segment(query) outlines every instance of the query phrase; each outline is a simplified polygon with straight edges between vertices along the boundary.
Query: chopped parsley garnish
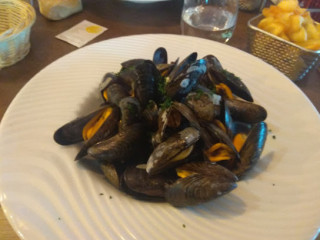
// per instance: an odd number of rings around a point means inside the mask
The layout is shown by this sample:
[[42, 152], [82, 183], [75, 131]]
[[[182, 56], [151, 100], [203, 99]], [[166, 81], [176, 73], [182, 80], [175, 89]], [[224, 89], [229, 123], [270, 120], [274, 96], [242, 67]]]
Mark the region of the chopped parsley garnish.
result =
[[170, 107], [172, 103], [172, 99], [168, 96], [167, 97], [166, 90], [166, 83], [167, 85], [166, 78], [162, 76], [157, 79], [157, 90], [160, 101], [161, 101], [160, 104], [159, 104], [162, 109], [165, 109]]
[[160, 95], [166, 95], [166, 89], [165, 91], [166, 82], [165, 77], [162, 77], [161, 75], [161, 77], [157, 79], [157, 89]]
[[172, 104], [172, 99], [166, 96], [164, 101], [160, 104], [161, 109], [165, 109], [169, 108]]

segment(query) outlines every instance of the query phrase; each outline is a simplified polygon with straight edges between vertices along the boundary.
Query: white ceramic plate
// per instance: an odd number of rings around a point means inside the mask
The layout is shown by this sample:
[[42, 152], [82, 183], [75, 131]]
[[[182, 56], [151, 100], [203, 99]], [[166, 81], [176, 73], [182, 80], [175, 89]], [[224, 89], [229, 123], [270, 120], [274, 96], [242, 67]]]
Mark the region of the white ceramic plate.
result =
[[[73, 52], [51, 64], [40, 72], [24, 87], [11, 104], [2, 121], [0, 131], [0, 178], [1, 204], [12, 226], [22, 239], [30, 240], [91, 239], [98, 240], [112, 239], [131, 240], [164, 239], [168, 240], [179, 239], [187, 240], [228, 239], [262, 240], [267, 239], [312, 239], [316, 234], [320, 225], [320, 146], [319, 138], [320, 128], [320, 118], [314, 107], [298, 88], [280, 72], [256, 58], [244, 52], [216, 42], [190, 37], [174, 35], [139, 35], [103, 41]], [[250, 89], [256, 102], [264, 106], [268, 112], [267, 123], [272, 132], [268, 136], [264, 152], [259, 162], [233, 192], [203, 205], [181, 209], [177, 209], [166, 203], [141, 202], [123, 194], [109, 185], [101, 175], [84, 168], [73, 160], [78, 150], [76, 146], [66, 147], [60, 146], [54, 142], [52, 136], [57, 128], [99, 104], [98, 84], [106, 72], [120, 70], [120, 62], [133, 58], [151, 58], [154, 51], [159, 45], [167, 48], [170, 60], [186, 56], [193, 51], [197, 51], [200, 57], [210, 53], [217, 56], [225, 68], [240, 76]]]

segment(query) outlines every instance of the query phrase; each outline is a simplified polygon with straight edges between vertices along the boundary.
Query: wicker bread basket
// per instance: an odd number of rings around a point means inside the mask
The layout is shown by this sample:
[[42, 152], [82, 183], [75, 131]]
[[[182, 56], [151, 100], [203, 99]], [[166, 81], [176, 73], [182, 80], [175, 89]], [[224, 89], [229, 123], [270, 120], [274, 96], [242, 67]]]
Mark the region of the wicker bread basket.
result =
[[31, 28], [35, 21], [36, 16], [34, 8], [29, 4], [23, 1], [17, 0], [0, 0], [0, 69], [11, 65], [23, 59], [28, 53], [30, 49], [30, 32]]
[[258, 28], [257, 26], [259, 22], [263, 17], [262, 15], [258, 15], [250, 20], [248, 23], [249, 45], [248, 43], [249, 52], [265, 61], [273, 66], [282, 72], [289, 78], [294, 81], [302, 80], [310, 70], [317, 64], [320, 59], [320, 50], [316, 51], [309, 50], [271, 34]]

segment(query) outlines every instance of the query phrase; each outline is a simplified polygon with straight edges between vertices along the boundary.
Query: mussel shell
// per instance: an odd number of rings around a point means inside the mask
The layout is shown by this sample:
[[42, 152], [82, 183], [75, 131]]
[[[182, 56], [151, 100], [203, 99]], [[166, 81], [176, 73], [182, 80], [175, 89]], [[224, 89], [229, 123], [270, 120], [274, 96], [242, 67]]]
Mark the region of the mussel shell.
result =
[[[109, 138], [115, 134], [117, 130], [117, 124], [120, 119], [120, 109], [116, 106], [112, 106], [112, 111], [108, 118], [105, 121], [98, 130], [90, 139], [86, 141], [80, 150], [75, 159], [79, 160], [87, 154], [87, 149], [98, 142]], [[110, 104], [109, 107], [111, 107]]]
[[53, 137], [56, 143], [60, 144], [61, 145], [69, 145], [81, 142], [84, 140], [82, 135], [82, 131], [84, 127], [101, 109], [98, 110], [93, 112], [83, 117], [75, 119], [72, 121], [62, 126], [58, 129], [55, 132]]
[[121, 188], [121, 178], [125, 168], [124, 166], [120, 164], [104, 163], [99, 165], [104, 175], [109, 182], [115, 187], [119, 189]]
[[153, 101], [149, 101], [149, 102], [146, 108], [143, 110], [142, 115], [144, 123], [151, 131], [157, 131], [159, 111], [157, 104]]
[[220, 72], [222, 81], [221, 82], [225, 84], [229, 87], [233, 94], [247, 101], [252, 102], [253, 102], [253, 99], [251, 94], [249, 90], [246, 85], [242, 82], [240, 78], [231, 73], [226, 70], [222, 70], [224, 71]]
[[264, 147], [266, 141], [267, 135], [267, 125], [264, 121], [259, 123], [255, 124], [252, 128], [249, 133], [246, 141], [240, 151], [240, 161], [238, 164], [237, 168], [232, 171], [235, 173], [239, 178], [256, 163], [260, 157]]
[[137, 195], [136, 193], [145, 195], [151, 197], [164, 198], [165, 190], [165, 185], [173, 183], [177, 178], [175, 174], [168, 172], [161, 174], [151, 176], [146, 172], [145, 168], [142, 168], [138, 166], [130, 166], [126, 168], [123, 175], [123, 179], [126, 187], [132, 191], [128, 192], [133, 195]]
[[189, 123], [190, 126], [198, 130], [200, 129], [200, 124], [197, 117], [196, 116], [190, 108], [186, 105], [180, 102], [173, 101], [172, 106], [174, 108], [181, 113], [181, 115], [187, 119]]
[[251, 124], [257, 123], [263, 121], [267, 118], [267, 112], [265, 108], [257, 104], [240, 100], [235, 99], [231, 100], [226, 98], [225, 102], [230, 112], [231, 116], [235, 121], [239, 121]]
[[211, 69], [217, 71], [222, 71], [223, 69], [223, 68], [220, 62], [217, 57], [214, 56], [210, 54], [202, 58], [205, 60], [206, 60], [207, 69]]
[[173, 63], [161, 64], [157, 64], [156, 66], [158, 70], [161, 74], [162, 77], [167, 77], [174, 68], [175, 67], [177, 63], [175, 62]]
[[193, 127], [197, 129], [200, 129], [200, 125], [196, 116], [190, 108], [184, 104], [179, 102], [173, 101], [170, 107], [160, 111], [158, 118], [158, 128], [157, 132], [153, 135], [152, 142], [154, 146], [156, 146], [164, 140], [170, 117], [172, 117], [172, 114], [179, 113], [188, 121], [188, 125]]
[[175, 67], [171, 72], [168, 77], [170, 80], [170, 81], [174, 80], [177, 76], [184, 72], [186, 72], [187, 68], [194, 62], [196, 61], [198, 54], [195, 52], [194, 52], [189, 55], [182, 61], [177, 65]]
[[139, 101], [136, 98], [132, 97], [126, 97], [122, 99], [119, 104], [121, 111], [121, 122], [120, 129], [123, 130], [125, 129], [132, 124], [140, 122], [141, 118], [141, 109]]
[[132, 59], [122, 62], [121, 65], [123, 68], [132, 68], [136, 67], [136, 66], [141, 64], [146, 61], [145, 59], [141, 59], [137, 58], [138, 59]]
[[88, 155], [92, 156], [100, 162], [103, 163], [103, 162], [114, 163], [120, 162], [121, 163], [134, 162], [137, 155], [142, 149], [146, 147], [146, 144], [144, 143], [145, 137], [145, 132], [144, 127], [138, 123], [128, 126], [125, 131], [120, 132], [112, 137], [106, 140], [99, 142], [92, 146], [87, 150]]
[[135, 70], [135, 67], [127, 68], [123, 67], [118, 74], [118, 81], [123, 83], [126, 89], [127, 87], [130, 90], [132, 90], [135, 79], [137, 79], [138, 76]]
[[[224, 143], [234, 152], [236, 159], [234, 160], [239, 160], [240, 156], [233, 143], [232, 140], [229, 135], [219, 128], [219, 127], [212, 123], [202, 123], [202, 126], [201, 133], [205, 131], [209, 132], [210, 138], [206, 138], [203, 140], [207, 140], [205, 142], [206, 147], [208, 148], [215, 144], [215, 143], [220, 142]], [[212, 142], [207, 142], [207, 141], [211, 141]]]
[[168, 108], [163, 110], [160, 110], [157, 121], [157, 130], [153, 136], [152, 139], [152, 143], [155, 147], [156, 146], [161, 143], [164, 139], [165, 133], [166, 127], [167, 129], [168, 116], [172, 110], [172, 106]]
[[147, 163], [147, 171], [150, 175], [154, 175], [159, 173], [177, 164], [177, 161], [171, 161], [183, 151], [198, 141], [200, 137], [199, 131], [191, 127], [189, 127], [175, 134], [169, 138], [165, 141], [159, 144], [154, 150], [150, 156]]
[[243, 99], [248, 101], [253, 102], [253, 99], [251, 94], [249, 90], [246, 85], [242, 82], [240, 78], [231, 73], [224, 69], [223, 68], [220, 62], [215, 56], [211, 55], [208, 55], [203, 58], [206, 60], [207, 64], [207, 76], [211, 81], [213, 85], [220, 84], [218, 83], [223, 83], [227, 85], [229, 87], [233, 94]]
[[171, 81], [166, 85], [166, 92], [168, 96], [174, 99], [181, 99], [184, 97], [197, 86], [199, 78], [206, 72], [206, 66], [205, 61], [204, 59], [200, 59], [189, 65], [188, 68], [177, 77]]
[[195, 114], [199, 120], [203, 121], [212, 122], [213, 120], [216, 116], [216, 108], [210, 97], [205, 93], [203, 92], [199, 93], [195, 92], [192, 92], [187, 95], [186, 100], [186, 105], [191, 109], [192, 109]]
[[109, 72], [105, 74], [99, 86], [99, 89], [102, 96], [104, 98], [103, 94], [104, 90], [110, 86], [111, 84], [119, 82], [119, 79], [115, 73]]
[[198, 162], [194, 163], [188, 163], [178, 168], [184, 170], [191, 171], [194, 173], [187, 177], [178, 179], [177, 181], [167, 187], [165, 195], [166, 201], [176, 207], [182, 207], [194, 205], [209, 201], [233, 190], [236, 186], [237, 177], [230, 171], [223, 167], [216, 164], [212, 164], [207, 162]]
[[220, 114], [225, 127], [226, 127], [227, 134], [229, 135], [231, 139], [233, 139], [234, 133], [234, 122], [232, 117], [228, 106], [224, 100], [222, 100], [221, 103], [221, 114]]
[[115, 105], [119, 106], [121, 100], [126, 97], [130, 95], [128, 93], [122, 85], [117, 83], [113, 83], [105, 90], [107, 90], [108, 102], [115, 104]]
[[146, 107], [150, 99], [151, 100], [155, 100], [156, 96], [156, 85], [157, 79], [161, 79], [160, 73], [152, 61], [144, 61], [143, 63], [136, 66], [135, 69], [137, 76], [133, 84], [134, 96], [138, 99], [140, 103], [142, 108]]
[[153, 55], [153, 61], [155, 65], [162, 64], [167, 64], [168, 60], [168, 55], [166, 49], [162, 47], [160, 47], [156, 49]]

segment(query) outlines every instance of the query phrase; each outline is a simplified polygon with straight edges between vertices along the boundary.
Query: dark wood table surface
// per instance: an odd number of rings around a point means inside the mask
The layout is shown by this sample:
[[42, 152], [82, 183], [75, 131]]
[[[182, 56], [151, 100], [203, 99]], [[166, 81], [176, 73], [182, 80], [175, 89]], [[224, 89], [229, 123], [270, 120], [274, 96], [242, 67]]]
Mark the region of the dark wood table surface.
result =
[[[83, 11], [63, 20], [57, 21], [50, 21], [46, 19], [40, 14], [37, 3], [35, 3], [37, 18], [31, 32], [31, 43], [32, 47], [29, 54], [21, 61], [12, 66], [0, 70], [0, 121], [6, 110], [13, 99], [25, 84], [38, 72], [52, 62], [61, 57], [77, 49], [77, 48], [55, 38], [56, 35], [66, 30], [85, 19], [106, 27], [110, 29], [87, 44], [117, 37], [136, 34], [155, 33], [159, 33], [180, 34], [180, 17], [183, 0], [177, 0], [142, 4], [117, 0], [83, 0]], [[306, 78], [296, 83], [298, 87], [302, 90], [314, 105], [317, 110], [320, 111], [320, 72], [317, 65], [307, 76]], [[237, 25], [233, 38], [227, 44], [245, 51], [247, 50], [247, 21], [258, 13], [241, 12], [240, 10]], [[15, 240], [19, 239], [17, 235], [12, 229], [1, 210], [0, 211], [0, 240]]]

